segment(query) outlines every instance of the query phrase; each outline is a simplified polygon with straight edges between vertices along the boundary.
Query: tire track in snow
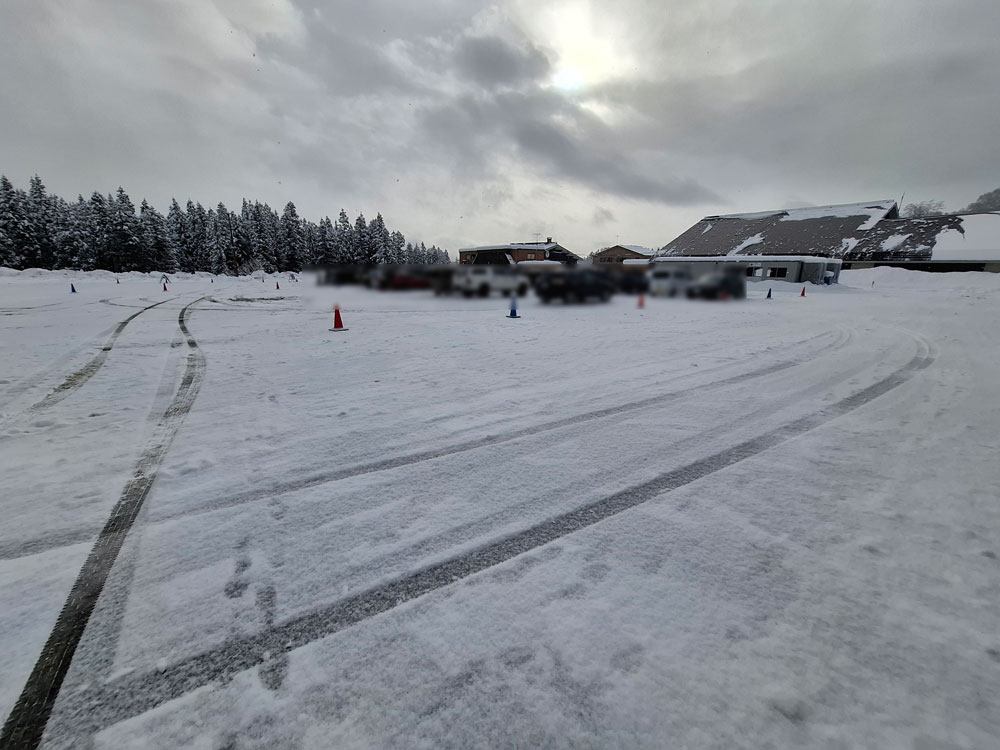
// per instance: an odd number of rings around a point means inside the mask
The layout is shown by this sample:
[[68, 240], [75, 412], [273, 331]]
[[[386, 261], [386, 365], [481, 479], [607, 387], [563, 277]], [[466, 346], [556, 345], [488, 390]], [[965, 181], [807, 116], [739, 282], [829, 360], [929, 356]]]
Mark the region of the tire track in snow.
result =
[[[189, 657], [164, 668], [145, 673], [127, 675], [68, 696], [66, 709], [76, 722], [73, 734], [86, 736], [143, 713], [217, 681], [227, 681], [239, 673], [387, 611], [573, 533], [580, 531], [671, 491], [690, 484], [789, 441], [853, 411], [905, 383], [934, 362], [933, 350], [925, 341], [917, 339], [918, 350], [912, 360], [871, 385], [821, 409], [731, 447], [515, 533], [389, 581], [247, 637], [232, 638], [214, 648]], [[76, 738], [59, 738], [71, 744]]]
[[178, 298], [174, 297], [145, 307], [118, 323], [99, 353], [81, 368], [69, 376], [40, 401], [29, 407], [27, 411], [39, 411], [50, 407], [66, 398], [85, 384], [103, 365], [118, 338], [131, 321], [143, 313], [158, 306]]
[[[39, 746], [52, 709], [77, 647], [125, 539], [150, 490], [161, 462], [184, 418], [193, 405], [204, 375], [205, 359], [185, 323], [187, 311], [204, 297], [187, 304], [178, 314], [178, 324], [186, 339], [189, 349], [185, 370], [180, 384], [136, 466], [105, 526], [99, 535], [73, 586], [44, 647], [15, 705], [0, 732], [0, 746], [6, 750], [34, 749]], [[118, 333], [144, 309], [119, 325]]]
[[[389, 470], [499, 444], [597, 419], [633, 412], [652, 405], [668, 403], [710, 388], [723, 387], [749, 379], [760, 378], [811, 361], [817, 356], [839, 349], [852, 339], [851, 331], [843, 328], [837, 331], [837, 340], [805, 359], [787, 360], [734, 376], [647, 398], [551, 421], [446, 447], [353, 466], [345, 469], [317, 473], [288, 482], [225, 497], [200, 507], [158, 517], [152, 523], [157, 524], [249, 503], [365, 474]], [[0, 544], [0, 561], [38, 554], [54, 549], [88, 541], [99, 531], [95, 528], [78, 528], [58, 531], [14, 543]]]
[[[720, 388], [747, 380], [761, 378], [810, 361], [818, 355], [841, 347], [851, 339], [851, 332], [841, 329], [835, 343], [806, 359], [793, 359], [771, 364], [751, 371], [626, 403], [594, 410], [453, 445], [357, 465], [346, 468], [321, 472], [286, 482], [218, 499], [198, 508], [162, 516], [154, 520], [154, 524], [253, 502], [366, 474], [385, 471], [501, 444], [570, 426], [607, 417], [616, 416], [667, 403], [713, 388]], [[4, 557], [4, 550], [0, 548], [0, 560]]]

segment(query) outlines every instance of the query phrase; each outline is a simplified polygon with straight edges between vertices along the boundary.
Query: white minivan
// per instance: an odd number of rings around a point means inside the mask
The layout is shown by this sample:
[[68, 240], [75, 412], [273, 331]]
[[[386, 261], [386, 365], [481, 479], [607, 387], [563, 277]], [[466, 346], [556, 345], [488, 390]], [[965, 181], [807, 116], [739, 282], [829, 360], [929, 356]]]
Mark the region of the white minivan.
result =
[[489, 296], [493, 292], [497, 292], [503, 295], [512, 295], [523, 296], [527, 293], [528, 285], [526, 278], [511, 266], [489, 265], [464, 265], [457, 270], [453, 282], [453, 288], [468, 297], [476, 295], [483, 297]]

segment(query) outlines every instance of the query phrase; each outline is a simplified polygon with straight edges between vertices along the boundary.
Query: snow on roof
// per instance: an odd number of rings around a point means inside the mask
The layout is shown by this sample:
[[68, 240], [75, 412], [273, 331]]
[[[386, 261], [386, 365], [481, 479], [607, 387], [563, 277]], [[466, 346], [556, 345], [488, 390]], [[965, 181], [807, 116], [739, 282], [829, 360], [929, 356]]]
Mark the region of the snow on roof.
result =
[[616, 245], [617, 247], [621, 247], [627, 250], [647, 256], [651, 257], [656, 251], [655, 249], [642, 246], [632, 245]]
[[541, 250], [549, 250], [558, 247], [558, 243], [553, 242], [551, 243], [510, 243], [498, 245], [492, 245], [460, 248], [459, 252], [480, 251], [500, 251], [523, 250], [530, 250], [534, 249]]
[[931, 259], [935, 261], [989, 261], [1000, 262], [1000, 212], [962, 215], [960, 229], [948, 228], [938, 233], [931, 252]]
[[838, 258], [808, 255], [801, 256], [787, 255], [774, 255], [702, 256], [658, 256], [653, 258], [653, 262], [730, 262], [745, 263], [768, 262], [784, 262], [788, 261], [803, 262], [822, 262], [828, 264], [841, 264], [842, 260]]
[[751, 256], [759, 254], [796, 256], [807, 255], [838, 257], [851, 250], [871, 229], [888, 216], [896, 216], [896, 203], [892, 199], [866, 202], [706, 217], [660, 250], [657, 255], [679, 256], [721, 256], [728, 255]]
[[705, 220], [712, 219], [734, 219], [755, 220], [780, 215], [782, 221], [788, 221], [827, 218], [831, 217], [838, 218], [857, 216], [868, 216], [876, 221], [891, 211], [896, 205], [894, 200], [879, 200], [867, 202], [840, 204], [784, 209], [762, 212], [722, 215], [705, 217]]
[[932, 262], [989, 261], [1000, 262], [1000, 213], [981, 213], [977, 214], [957, 214], [905, 219], [882, 220], [873, 230], [866, 233], [861, 242], [843, 254], [846, 261]]
[[743, 250], [753, 245], [762, 243], [764, 240], [762, 233], [758, 233], [746, 239], [726, 255], [738, 255]]

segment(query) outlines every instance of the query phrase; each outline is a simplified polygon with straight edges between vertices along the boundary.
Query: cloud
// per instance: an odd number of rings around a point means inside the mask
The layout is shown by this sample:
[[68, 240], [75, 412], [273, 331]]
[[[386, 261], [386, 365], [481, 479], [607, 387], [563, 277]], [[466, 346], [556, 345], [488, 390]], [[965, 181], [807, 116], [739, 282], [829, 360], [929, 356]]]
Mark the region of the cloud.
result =
[[615, 221], [615, 215], [611, 210], [603, 207], [597, 207], [594, 210], [591, 222], [596, 226], [602, 226], [608, 223]]
[[455, 62], [457, 71], [466, 79], [489, 88], [505, 84], [518, 84], [528, 81], [543, 79], [550, 72], [550, 63], [546, 56], [536, 47], [530, 43], [523, 49], [518, 49], [496, 36], [479, 36], [462, 38], [455, 51]]
[[243, 195], [281, 205], [293, 199], [303, 216], [378, 211], [429, 243], [451, 236], [476, 245], [530, 226], [578, 246], [591, 242], [593, 227], [614, 223], [637, 232], [636, 244], [663, 244], [703, 214], [780, 207], [790, 198], [816, 204], [895, 196], [903, 191], [959, 206], [998, 186], [1000, 151], [990, 147], [1000, 126], [1000, 48], [992, 37], [1000, 23], [1000, 3], [913, 1], [904, 15], [890, 0], [873, 0], [862, 8], [817, 0], [695, 3], [621, 0], [613, 6], [574, 0], [543, 7], [528, 0], [393, 0], [360, 4], [351, 0], [177, 0], [171, 3], [7, 1], [0, 10], [0, 90], [0, 169], [21, 185], [37, 171], [52, 191], [68, 195], [123, 186], [164, 209], [171, 196], [236, 205]]

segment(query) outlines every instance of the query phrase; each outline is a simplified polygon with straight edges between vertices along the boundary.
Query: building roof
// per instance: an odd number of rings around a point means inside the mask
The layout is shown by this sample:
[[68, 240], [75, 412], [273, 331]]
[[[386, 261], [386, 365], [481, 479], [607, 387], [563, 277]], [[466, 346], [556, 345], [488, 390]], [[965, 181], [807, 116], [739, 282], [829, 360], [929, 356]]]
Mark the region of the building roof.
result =
[[738, 214], [707, 216], [681, 235], [658, 251], [657, 256], [693, 256], [814, 255], [838, 257], [857, 246], [866, 233], [885, 219], [898, 217], [897, 204], [892, 199], [866, 202]]
[[949, 215], [907, 219], [882, 220], [845, 254], [844, 259], [854, 261], [938, 262], [985, 261], [1000, 262], [1000, 213], [990, 213]]
[[810, 255], [803, 256], [780, 255], [776, 256], [766, 255], [749, 256], [659, 256], [652, 262], [737, 262], [751, 265], [756, 262], [822, 262], [832, 265], [842, 265], [842, 259]]
[[535, 249], [542, 250], [550, 250], [556, 248], [566, 249], [555, 242], [531, 242], [529, 243], [510, 243], [499, 245], [491, 245], [461, 248], [460, 247], [459, 252], [480, 251], [499, 251], [522, 250], [531, 250]]
[[633, 252], [647, 257], [651, 257], [657, 253], [657, 249], [641, 246], [620, 244], [616, 244], [601, 249], [598, 253], [617, 248], [619, 248]]

